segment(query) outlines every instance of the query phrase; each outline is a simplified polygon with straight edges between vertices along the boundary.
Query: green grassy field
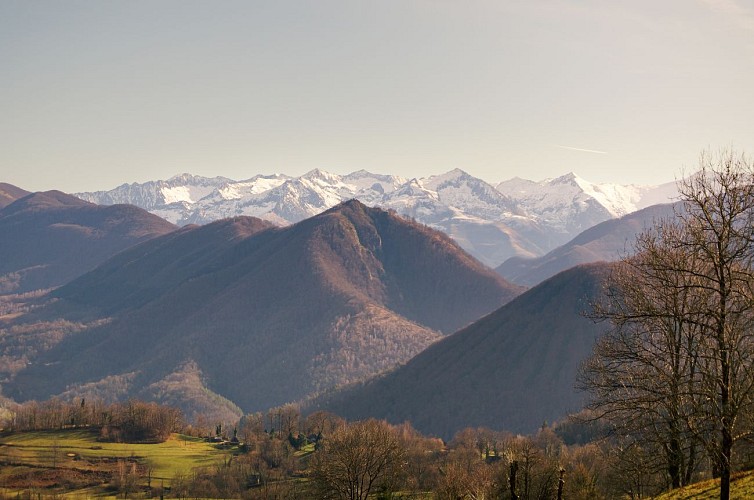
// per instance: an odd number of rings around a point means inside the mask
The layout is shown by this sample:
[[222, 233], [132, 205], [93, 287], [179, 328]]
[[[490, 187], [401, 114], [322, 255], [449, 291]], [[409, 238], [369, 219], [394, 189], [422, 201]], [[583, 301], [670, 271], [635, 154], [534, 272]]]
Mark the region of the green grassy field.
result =
[[[196, 468], [210, 466], [226, 459], [238, 449], [207, 443], [200, 439], [174, 434], [166, 442], [155, 444], [130, 444], [97, 442], [98, 433], [85, 429], [14, 433], [0, 436], [0, 463], [4, 464], [0, 471], [0, 488], [5, 488], [6, 493], [19, 489], [24, 477], [50, 491], [69, 490], [77, 484], [105, 483], [124, 464], [137, 464], [140, 470], [149, 471], [152, 485], [169, 485], [172, 478], [179, 474], [186, 475]], [[77, 495], [94, 496], [90, 485], [88, 490], [76, 491]], [[82, 477], [80, 482], [67, 483], [68, 478]]]

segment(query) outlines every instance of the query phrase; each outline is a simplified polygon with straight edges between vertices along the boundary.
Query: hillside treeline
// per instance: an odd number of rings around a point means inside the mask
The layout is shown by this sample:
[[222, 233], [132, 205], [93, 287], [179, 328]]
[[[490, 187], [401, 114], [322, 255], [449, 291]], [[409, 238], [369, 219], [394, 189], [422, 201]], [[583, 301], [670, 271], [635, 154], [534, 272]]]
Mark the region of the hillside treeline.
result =
[[[8, 406], [2, 426], [4, 431], [32, 431], [88, 427], [97, 430], [102, 439], [126, 442], [146, 442], [166, 439], [172, 431], [201, 436], [229, 450], [228, 459], [174, 478], [167, 496], [215, 498], [367, 498], [370, 494], [384, 499], [400, 493], [401, 498], [424, 498], [430, 493], [434, 499], [476, 499], [645, 498], [670, 487], [668, 475], [642, 449], [611, 435], [610, 429], [593, 421], [589, 412], [554, 425], [543, 425], [536, 434], [525, 436], [483, 428], [467, 428], [457, 433], [449, 442], [421, 434], [408, 422], [396, 426], [376, 419], [349, 422], [330, 412], [320, 411], [304, 416], [295, 405], [286, 405], [261, 413], [247, 414], [238, 423], [186, 424], [177, 409], [141, 401], [107, 404], [97, 401], [79, 400], [68, 402], [57, 399]], [[147, 467], [133, 467], [113, 480], [113, 485], [126, 485], [133, 496], [140, 488], [149, 495]]]
[[158, 442], [166, 440], [171, 433], [183, 430], [186, 426], [181, 412], [177, 409], [151, 402], [132, 400], [126, 402], [106, 403], [82, 399], [71, 402], [65, 402], [58, 399], [53, 399], [42, 402], [33, 401], [10, 407], [3, 429], [10, 431], [29, 431], [87, 427], [94, 427], [99, 429], [102, 440], [118, 442]]
[[[376, 498], [425, 498], [429, 492], [436, 499], [514, 499], [525, 500], [567, 498], [578, 499], [647, 498], [658, 494], [673, 486], [666, 470], [652, 458], [658, 451], [650, 446], [643, 448], [616, 435], [613, 428], [587, 411], [551, 425], [544, 425], [531, 436], [484, 428], [465, 428], [448, 441], [420, 434], [409, 422], [397, 425], [374, 419], [351, 422], [324, 410], [302, 417], [295, 405], [286, 405], [266, 412], [246, 415], [232, 431], [242, 444], [243, 454], [232, 461], [196, 473], [180, 483], [183, 493], [211, 497], [276, 498], [327, 498], [340, 499], [363, 498], [376, 494]], [[737, 451], [741, 468], [752, 468], [751, 450], [741, 446]], [[707, 479], [708, 475], [697, 471], [693, 480]]]
[[[172, 480], [170, 496], [217, 498], [361, 498], [376, 494], [386, 498], [399, 491], [405, 498], [419, 498], [431, 492], [437, 499], [477, 498], [523, 499], [557, 498], [559, 488], [564, 498], [612, 498], [626, 494], [637, 497], [644, 491], [663, 489], [662, 478], [650, 470], [633, 470], [629, 475], [618, 450], [607, 441], [590, 441], [598, 434], [593, 426], [575, 422], [553, 426], [544, 426], [533, 436], [524, 436], [482, 428], [464, 429], [448, 442], [420, 434], [407, 422], [397, 426], [376, 420], [348, 422], [333, 413], [320, 411], [303, 417], [295, 405], [287, 405], [264, 412], [246, 415], [238, 423], [186, 424], [177, 409], [139, 401], [108, 404], [97, 401], [79, 400], [68, 402], [55, 399], [42, 402], [30, 402], [10, 407], [3, 428], [7, 431], [33, 431], [84, 427], [97, 428], [102, 439], [127, 442], [154, 441], [167, 438], [170, 432], [192, 433], [237, 451], [224, 461]], [[146, 482], [146, 478], [134, 477], [120, 483], [132, 485]], [[141, 469], [134, 468], [132, 474], [138, 475]]]

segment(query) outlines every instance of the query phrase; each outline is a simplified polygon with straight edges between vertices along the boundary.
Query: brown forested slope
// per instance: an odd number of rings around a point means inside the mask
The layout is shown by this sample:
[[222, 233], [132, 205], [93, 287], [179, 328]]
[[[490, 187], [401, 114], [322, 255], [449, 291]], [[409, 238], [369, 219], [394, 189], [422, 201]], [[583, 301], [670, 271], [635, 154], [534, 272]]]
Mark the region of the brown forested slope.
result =
[[324, 408], [350, 419], [373, 417], [399, 422], [409, 421], [422, 432], [449, 438], [461, 428], [482, 426], [525, 433], [533, 432], [546, 421], [551, 422], [581, 408], [585, 396], [573, 388], [578, 366], [591, 352], [593, 342], [603, 327], [594, 323], [581, 314], [589, 308], [589, 300], [599, 294], [608, 264], [591, 264], [566, 271], [546, 281], [473, 324], [433, 345], [401, 367], [384, 376], [321, 399], [312, 404], [310, 409]]
[[164, 220], [141, 209], [128, 205], [98, 206], [58, 191], [49, 191], [29, 194], [12, 202], [0, 210], [0, 293], [18, 293], [36, 289], [59, 286], [92, 269], [117, 253], [140, 242], [174, 231], [177, 227]]
[[131, 249], [54, 293], [58, 301], [39, 313], [71, 318], [105, 316], [112, 318], [111, 322], [65, 340], [15, 377], [6, 391], [20, 399], [45, 397], [63, 391], [67, 386], [100, 381], [111, 375], [130, 374], [128, 393], [135, 394], [190, 362], [195, 364], [208, 388], [235, 402], [246, 411], [257, 410], [305, 397], [315, 392], [378, 373], [412, 357], [441, 336], [499, 307], [521, 291], [478, 263], [443, 234], [353, 200], [288, 228], [275, 228], [255, 219], [242, 217], [184, 229]]
[[6, 183], [0, 182], [0, 209], [15, 201], [29, 194], [29, 192], [16, 186]]

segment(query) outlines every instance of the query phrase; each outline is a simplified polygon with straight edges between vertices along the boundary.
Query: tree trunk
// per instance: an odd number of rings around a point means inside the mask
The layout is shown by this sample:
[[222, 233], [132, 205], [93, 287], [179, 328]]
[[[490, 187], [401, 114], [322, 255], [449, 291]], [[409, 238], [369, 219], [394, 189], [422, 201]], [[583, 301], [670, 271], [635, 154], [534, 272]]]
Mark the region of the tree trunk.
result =
[[678, 440], [674, 438], [669, 442], [667, 451], [668, 457], [667, 471], [671, 479], [671, 488], [676, 489], [682, 487], [681, 475], [682, 451], [681, 446]]
[[730, 500], [730, 494], [731, 463], [733, 439], [727, 424], [727, 419], [724, 419], [723, 426], [720, 459], [720, 470], [721, 474], [720, 479], [720, 500]]
[[689, 456], [688, 462], [684, 474], [684, 484], [686, 485], [691, 484], [692, 475], [696, 466], [696, 446], [692, 443], [690, 447]]

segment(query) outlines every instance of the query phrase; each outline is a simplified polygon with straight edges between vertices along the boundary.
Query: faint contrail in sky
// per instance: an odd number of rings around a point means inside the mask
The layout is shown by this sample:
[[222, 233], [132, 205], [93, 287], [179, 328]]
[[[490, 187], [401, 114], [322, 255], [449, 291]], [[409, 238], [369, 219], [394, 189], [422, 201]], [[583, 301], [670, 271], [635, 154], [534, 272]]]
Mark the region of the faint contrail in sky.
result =
[[608, 154], [607, 152], [603, 151], [587, 149], [573, 147], [560, 145], [555, 145], [555, 147], [570, 150], [584, 152], [600, 154]]

